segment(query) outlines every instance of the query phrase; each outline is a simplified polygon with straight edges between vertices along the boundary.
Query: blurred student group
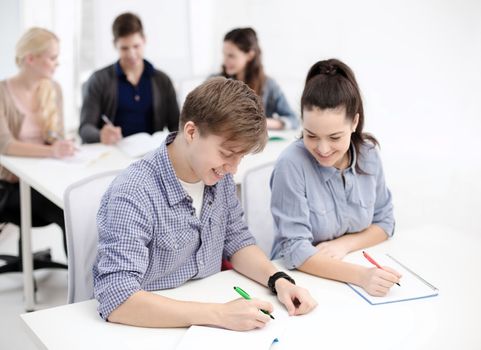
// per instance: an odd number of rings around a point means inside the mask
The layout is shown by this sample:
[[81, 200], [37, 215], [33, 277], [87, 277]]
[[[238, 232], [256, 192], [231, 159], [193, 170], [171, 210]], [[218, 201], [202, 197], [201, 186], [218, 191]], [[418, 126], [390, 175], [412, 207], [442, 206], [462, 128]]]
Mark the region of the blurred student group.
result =
[[[168, 129], [169, 133], [156, 149], [124, 170], [112, 183], [103, 197], [97, 217], [98, 250], [93, 269], [94, 297], [99, 301], [98, 312], [101, 317], [112, 322], [155, 327], [173, 327], [206, 324], [237, 330], [260, 328], [270, 321], [271, 304], [258, 300], [251, 302], [241, 299], [207, 308], [200, 305], [196, 313], [190, 304], [154, 295], [150, 291], [176, 287], [192, 279], [210, 276], [224, 268], [231, 268], [269, 288], [293, 316], [308, 313], [316, 307], [316, 298], [272, 263], [270, 259], [280, 259], [285, 269], [295, 269], [320, 277], [351, 283], [373, 296], [383, 296], [402, 279], [400, 273], [388, 267], [368, 267], [341, 261], [347, 254], [379, 243], [393, 236], [395, 223], [391, 195], [385, 180], [376, 137], [363, 131], [365, 118], [361, 94], [354, 73], [346, 62], [333, 58], [312, 62], [301, 97], [301, 116], [295, 114], [278, 83], [264, 72], [261, 50], [254, 28], [235, 28], [225, 34], [223, 42], [223, 62], [219, 70], [190, 92], [180, 109], [171, 79], [144, 57], [145, 37], [141, 19], [133, 13], [122, 13], [112, 23], [113, 42], [118, 55], [117, 61], [94, 72], [82, 88], [82, 103], [78, 133], [83, 143], [116, 144], [126, 137], [141, 133], [151, 134]], [[59, 43], [56, 34], [42, 28], [30, 28], [18, 39], [15, 55], [19, 73], [0, 82], [0, 154], [9, 156], [67, 158], [75, 155], [78, 146], [65, 137], [62, 110], [62, 89], [53, 78], [58, 63]], [[259, 248], [245, 223], [232, 176], [245, 154], [262, 152], [268, 141], [268, 130], [297, 130], [300, 137], [285, 148], [275, 164], [270, 179], [271, 195], [270, 206], [274, 229], [273, 249], [267, 255]], [[20, 195], [18, 178], [0, 166], [0, 202], [1, 222], [20, 224]], [[64, 211], [32, 189], [32, 226], [56, 223], [65, 231]]]

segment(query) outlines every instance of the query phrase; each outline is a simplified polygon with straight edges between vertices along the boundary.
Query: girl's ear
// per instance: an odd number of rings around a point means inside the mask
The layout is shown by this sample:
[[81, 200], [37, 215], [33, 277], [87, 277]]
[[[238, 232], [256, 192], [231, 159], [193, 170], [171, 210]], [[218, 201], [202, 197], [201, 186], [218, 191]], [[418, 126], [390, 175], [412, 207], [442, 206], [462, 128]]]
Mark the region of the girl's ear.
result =
[[354, 132], [355, 132], [356, 129], [359, 121], [359, 113], [357, 113], [354, 117], [352, 123], [352, 127], [351, 131]]

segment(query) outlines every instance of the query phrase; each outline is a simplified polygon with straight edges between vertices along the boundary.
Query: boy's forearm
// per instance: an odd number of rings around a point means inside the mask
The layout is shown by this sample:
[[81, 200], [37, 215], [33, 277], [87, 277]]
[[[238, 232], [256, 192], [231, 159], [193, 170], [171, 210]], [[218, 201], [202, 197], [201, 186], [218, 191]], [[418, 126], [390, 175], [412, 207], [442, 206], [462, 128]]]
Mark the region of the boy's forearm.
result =
[[257, 245], [251, 245], [241, 249], [234, 254], [231, 259], [231, 263], [236, 271], [265, 286], [267, 286], [268, 279], [271, 276], [278, 271], [278, 270], [266, 256], [262, 250]]
[[143, 327], [173, 328], [178, 327], [188, 327], [192, 325], [208, 325], [221, 326], [219, 310], [221, 304], [214, 304], [195, 302], [181, 301], [172, 299], [149, 292], [143, 291], [138, 291], [132, 295], [122, 304], [110, 314], [108, 318], [109, 322], [119, 323], [124, 324]]

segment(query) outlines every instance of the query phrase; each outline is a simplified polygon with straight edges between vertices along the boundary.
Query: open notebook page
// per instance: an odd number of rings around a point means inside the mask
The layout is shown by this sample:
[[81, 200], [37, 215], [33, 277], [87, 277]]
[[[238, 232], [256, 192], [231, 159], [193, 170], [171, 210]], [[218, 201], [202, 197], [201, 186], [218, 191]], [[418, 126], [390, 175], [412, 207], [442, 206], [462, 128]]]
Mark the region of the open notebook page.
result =
[[123, 138], [117, 143], [117, 147], [125, 154], [130, 157], [135, 158], [140, 157], [159, 147], [168, 135], [168, 132], [159, 131], [151, 135], [147, 133], [139, 133], [128, 136]]
[[[387, 254], [375, 254], [369, 253], [372, 257], [379, 265], [391, 267], [397, 271], [402, 275], [400, 282], [401, 286], [393, 285], [387, 295], [383, 297], [377, 297], [369, 295], [363, 288], [352, 284], [348, 284], [354, 291], [371, 304], [380, 304], [404, 301], [429, 297], [438, 295], [438, 289], [425, 280], [410, 269], [406, 267], [405, 263]], [[344, 261], [349, 262], [368, 267], [375, 267], [363, 257], [361, 250], [347, 256]]]
[[271, 320], [264, 328], [242, 332], [213, 327], [201, 326], [191, 326], [184, 335], [177, 347], [176, 350], [193, 350], [191, 349], [202, 350], [204, 349], [213, 350], [269, 350], [274, 341], [278, 341], [282, 342], [282, 334], [286, 331], [289, 317], [285, 310], [276, 309], [273, 315], [275, 315], [275, 320]]
[[71, 165], [84, 166], [89, 165], [109, 155], [113, 148], [102, 144], [89, 144], [87, 145], [82, 145], [78, 147], [73, 156], [57, 159], [46, 158], [42, 161], [45, 163], [59, 164], [64, 163]]

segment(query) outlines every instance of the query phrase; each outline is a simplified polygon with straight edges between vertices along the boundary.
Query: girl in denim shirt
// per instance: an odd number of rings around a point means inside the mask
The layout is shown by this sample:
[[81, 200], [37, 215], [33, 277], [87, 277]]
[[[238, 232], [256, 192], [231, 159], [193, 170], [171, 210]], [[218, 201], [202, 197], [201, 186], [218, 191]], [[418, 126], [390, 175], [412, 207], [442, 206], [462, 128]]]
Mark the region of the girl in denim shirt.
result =
[[344, 256], [350, 252], [378, 244], [393, 235], [394, 223], [391, 195], [386, 185], [379, 155], [375, 147], [378, 143], [374, 137], [363, 132], [364, 114], [359, 88], [352, 70], [340, 60], [331, 59], [314, 64], [308, 74], [301, 102], [303, 135], [283, 152], [276, 164], [271, 180], [272, 194], [271, 207], [276, 229], [273, 257], [282, 258], [287, 268], [299, 270], [322, 277], [352, 283], [360, 286], [373, 296], [385, 296], [394, 283], [399, 282], [400, 274], [392, 269], [369, 268], [341, 261]]
[[296, 129], [299, 123], [297, 117], [290, 107], [285, 97], [278, 84], [271, 78], [265, 75], [261, 59], [261, 50], [258, 43], [256, 32], [251, 28], [238, 28], [232, 30], [226, 34], [224, 38], [223, 53], [224, 57], [221, 76], [235, 79], [243, 81], [259, 95], [262, 99], [267, 118], [267, 125], [268, 129]]

